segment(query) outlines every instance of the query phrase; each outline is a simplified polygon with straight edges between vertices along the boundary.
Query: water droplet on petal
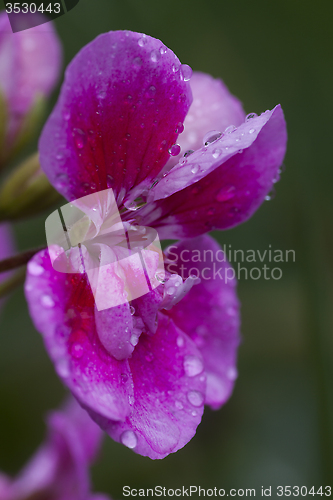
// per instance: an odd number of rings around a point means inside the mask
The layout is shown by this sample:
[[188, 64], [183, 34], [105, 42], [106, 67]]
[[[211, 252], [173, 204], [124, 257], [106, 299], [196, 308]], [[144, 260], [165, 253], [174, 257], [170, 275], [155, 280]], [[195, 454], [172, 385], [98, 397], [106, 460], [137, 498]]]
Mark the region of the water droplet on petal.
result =
[[146, 35], [144, 35], [138, 40], [138, 44], [140, 47], [144, 47], [147, 43], [148, 41]]
[[168, 296], [169, 294], [170, 296], [174, 294], [175, 292], [175, 288], [173, 287], [169, 287], [166, 292]]
[[193, 71], [192, 73], [192, 69], [189, 65], [185, 64], [182, 64], [180, 67], [180, 71], [181, 79], [184, 81], [189, 81], [191, 78]]
[[254, 130], [253, 128], [249, 130], [249, 134], [253, 134], [255, 132], [255, 128]]
[[249, 120], [254, 118], [258, 116], [256, 113], [250, 113], [246, 116], [245, 121], [249, 121]]
[[133, 334], [132, 336], [131, 334], [130, 340], [130, 344], [131, 342], [132, 346], [136, 346], [138, 344], [139, 338], [137, 335]]
[[203, 137], [203, 144], [206, 146], [214, 142], [222, 136], [222, 134], [221, 132], [216, 130], [213, 130], [209, 132]]
[[185, 372], [189, 377], [193, 377], [199, 374], [203, 371], [203, 364], [201, 360], [197, 357], [192, 355], [189, 355], [185, 356], [184, 361], [183, 363]]
[[79, 149], [82, 149], [86, 143], [86, 135], [82, 130], [78, 128], [74, 128], [72, 133], [76, 147]]
[[192, 173], [195, 174], [197, 173], [199, 169], [199, 165], [194, 165], [191, 170]]
[[166, 150], [167, 148], [167, 141], [165, 140], [163, 140], [160, 145], [159, 148], [159, 149], [161, 152]]
[[84, 349], [81, 343], [76, 342], [72, 344], [71, 349], [71, 353], [74, 358], [79, 359], [83, 356], [84, 350]]
[[35, 276], [39, 276], [44, 273], [44, 268], [35, 262], [34, 261], [30, 261], [28, 264], [27, 268], [29, 273]]
[[160, 60], [161, 56], [161, 54], [159, 50], [153, 50], [150, 55], [152, 62], [158, 62]]
[[161, 55], [163, 55], [167, 52], [167, 48], [165, 46], [161, 46], [159, 50]]
[[204, 397], [202, 393], [194, 390], [195, 391], [189, 391], [187, 394], [187, 398], [188, 400], [193, 406], [198, 407], [202, 406], [204, 401]]
[[169, 150], [169, 154], [172, 156], [176, 156], [181, 152], [181, 148], [180, 145], [176, 144], [174, 144], [174, 146], [173, 144]]
[[182, 336], [178, 336], [177, 340], [176, 342], [178, 347], [183, 347], [185, 342], [183, 337]]
[[179, 410], [182, 410], [183, 409], [183, 405], [180, 401], [176, 401], [175, 403], [175, 407]]
[[276, 191], [274, 185], [268, 195], [265, 196], [265, 200], [268, 201], [269, 201], [275, 198], [276, 194]]
[[49, 308], [53, 308], [55, 304], [55, 303], [51, 296], [47, 295], [42, 295], [41, 299], [41, 303], [44, 307]]
[[231, 125], [227, 127], [224, 132], [225, 134], [229, 134], [235, 131], [236, 129], [237, 128], [233, 125]]
[[132, 316], [135, 314], [135, 309], [131, 304], [130, 308], [130, 312]]
[[167, 281], [165, 277], [165, 273], [163, 272], [157, 272], [155, 275], [156, 280], [163, 284]]
[[221, 156], [222, 151], [219, 149], [215, 149], [212, 154], [212, 155], [215, 159], [219, 158], [220, 154]]
[[110, 187], [111, 187], [114, 181], [114, 179], [111, 175], [107, 175], [106, 180], [107, 178], [107, 186]]
[[179, 134], [183, 132], [184, 130], [184, 126], [182, 122], [179, 122], [177, 125], [175, 132]]
[[127, 430], [122, 433], [120, 437], [120, 440], [122, 444], [131, 449], [133, 449], [137, 446], [137, 442], [138, 442], [136, 434], [132, 431], [131, 430]]
[[219, 202], [223, 202], [227, 201], [235, 196], [235, 187], [233, 186], [229, 186], [231, 187], [225, 187], [220, 190], [216, 197], [216, 200]]

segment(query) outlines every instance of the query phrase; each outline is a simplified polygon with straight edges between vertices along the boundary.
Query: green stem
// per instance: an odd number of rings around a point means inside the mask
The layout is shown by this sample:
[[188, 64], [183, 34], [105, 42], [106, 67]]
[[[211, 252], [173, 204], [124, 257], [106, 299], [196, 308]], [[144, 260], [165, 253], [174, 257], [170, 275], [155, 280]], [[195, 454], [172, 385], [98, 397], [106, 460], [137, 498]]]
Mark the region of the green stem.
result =
[[35, 254], [44, 249], [46, 248], [44, 247], [40, 247], [33, 249], [23, 252], [19, 254], [5, 259], [1, 261], [0, 262], [0, 273], [20, 267], [26, 264]]
[[0, 299], [4, 297], [10, 293], [12, 291], [19, 286], [24, 283], [25, 279], [26, 272], [26, 268], [22, 269], [21, 269], [8, 279], [0, 284]]

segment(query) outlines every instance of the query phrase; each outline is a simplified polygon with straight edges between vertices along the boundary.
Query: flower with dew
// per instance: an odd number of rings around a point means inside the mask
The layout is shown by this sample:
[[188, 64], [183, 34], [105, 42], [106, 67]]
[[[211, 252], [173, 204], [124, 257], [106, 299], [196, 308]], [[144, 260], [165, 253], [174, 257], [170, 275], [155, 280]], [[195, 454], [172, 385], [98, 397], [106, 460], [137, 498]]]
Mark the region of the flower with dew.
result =
[[47, 419], [48, 434], [46, 439], [17, 477], [13, 479], [0, 473], [0, 500], [26, 500], [30, 499], [65, 500], [107, 500], [108, 496], [90, 493], [89, 466], [94, 459], [99, 448], [102, 432], [75, 400], [71, 398], [63, 409], [51, 413]]
[[[13, 32], [6, 12], [0, 12], [0, 150], [0, 163], [4, 162], [10, 158], [13, 152], [27, 142], [35, 126], [39, 122], [41, 107], [53, 89], [58, 79], [61, 67], [62, 53], [60, 41], [50, 22], [49, 23], [14, 33]], [[26, 22], [24, 15], [20, 13], [17, 17], [17, 22]]]
[[[204, 403], [218, 409], [230, 397], [237, 374], [236, 357], [239, 341], [239, 308], [234, 279], [224, 279], [230, 266], [221, 256], [222, 251], [216, 241], [206, 234], [209, 230], [230, 228], [248, 219], [261, 204], [278, 178], [286, 147], [286, 125], [280, 105], [258, 116], [253, 114], [246, 117], [238, 100], [229, 94], [222, 82], [200, 73], [191, 74], [190, 68], [181, 64], [176, 56], [158, 40], [138, 33], [120, 31], [104, 34], [82, 49], [68, 67], [59, 99], [42, 133], [39, 144], [41, 165], [52, 184], [70, 201], [111, 188], [124, 224], [148, 226], [157, 230], [160, 237], [181, 240], [165, 252], [167, 268], [165, 277], [157, 288], [136, 299], [102, 311], [97, 310], [86, 272], [74, 274], [60, 273], [53, 268], [48, 250], [38, 253], [29, 263], [25, 290], [31, 316], [44, 341], [59, 376], [90, 415], [113, 439], [150, 458], [162, 458], [184, 446], [194, 435], [203, 413]], [[124, 269], [120, 260], [117, 269], [104, 274], [105, 295], [126, 296]], [[95, 206], [94, 219], [97, 230], [106, 217], [105, 206]], [[183, 150], [192, 149], [174, 165], [173, 155], [179, 155], [178, 136]], [[98, 248], [101, 262], [109, 250], [101, 243]], [[204, 262], [195, 255], [208, 251], [212, 257]], [[191, 267], [197, 268], [202, 278], [201, 282], [190, 274]], [[185, 270], [180, 268], [185, 254], [188, 264]], [[59, 248], [51, 247], [50, 253], [59, 253]], [[138, 279], [134, 267], [131, 277]], [[153, 259], [148, 265], [154, 270]], [[215, 273], [216, 265], [223, 270]]]

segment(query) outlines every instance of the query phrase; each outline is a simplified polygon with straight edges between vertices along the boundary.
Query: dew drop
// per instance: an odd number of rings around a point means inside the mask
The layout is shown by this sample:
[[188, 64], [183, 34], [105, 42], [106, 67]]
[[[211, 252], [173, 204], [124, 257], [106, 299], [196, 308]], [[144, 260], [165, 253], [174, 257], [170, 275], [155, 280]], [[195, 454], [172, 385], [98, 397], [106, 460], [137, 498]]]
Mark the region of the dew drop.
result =
[[216, 200], [219, 202], [224, 202], [229, 200], [235, 196], [235, 187], [233, 186], [229, 186], [231, 187], [225, 187], [220, 190], [216, 197]]
[[76, 147], [79, 149], [82, 149], [86, 143], [86, 135], [82, 130], [78, 128], [74, 128], [72, 133]]
[[150, 55], [152, 62], [158, 62], [160, 60], [161, 56], [161, 54], [159, 50], [153, 50]]
[[146, 35], [144, 35], [138, 40], [138, 44], [140, 47], [144, 47], [147, 43], [148, 41]]
[[176, 401], [175, 403], [175, 407], [179, 410], [182, 410], [183, 409], [183, 405], [180, 401]]
[[249, 130], [249, 134], [253, 134], [255, 132], [255, 128], [254, 130], [253, 128]]
[[163, 140], [160, 145], [159, 148], [159, 149], [161, 152], [166, 150], [167, 148], [167, 141], [165, 140]]
[[274, 185], [273, 187], [269, 193], [265, 196], [265, 200], [268, 201], [269, 201], [275, 198], [276, 192]]
[[34, 261], [30, 261], [28, 264], [27, 268], [29, 273], [32, 275], [36, 276], [40, 276], [44, 272], [44, 268], [35, 262]]
[[177, 346], [181, 348], [182, 347], [183, 347], [185, 342], [183, 337], [182, 336], [178, 336], [176, 343], [177, 343]]
[[203, 364], [201, 360], [197, 357], [192, 355], [188, 355], [184, 357], [184, 362], [183, 364], [186, 375], [190, 377], [193, 377], [199, 374], [203, 371]]
[[73, 343], [71, 347], [71, 353], [74, 358], [79, 359], [83, 356], [84, 350], [82, 344], [78, 343]]
[[161, 55], [163, 55], [167, 52], [167, 48], [165, 46], [161, 46], [159, 50]]
[[194, 409], [191, 413], [192, 416], [196, 416], [197, 415], [197, 411], [195, 410]]
[[132, 346], [136, 346], [138, 344], [139, 338], [137, 335], [133, 334], [132, 336], [131, 334], [130, 340], [130, 344], [131, 342]]
[[179, 122], [177, 125], [176, 130], [175, 128], [175, 133], [178, 133], [179, 134], [183, 132], [184, 130], [184, 126], [182, 122]]
[[211, 130], [213, 131], [209, 131], [203, 138], [203, 144], [206, 146], [214, 142], [222, 136], [222, 134], [221, 132], [216, 130]]
[[47, 295], [42, 295], [41, 299], [41, 303], [44, 307], [49, 308], [53, 308], [55, 304], [55, 303], [51, 296]]
[[249, 121], [249, 120], [254, 118], [258, 116], [256, 113], [250, 113], [246, 116], [245, 121]]
[[135, 309], [131, 304], [130, 308], [130, 312], [132, 316], [135, 314]]
[[127, 430], [122, 433], [120, 437], [120, 440], [122, 444], [131, 449], [133, 449], [137, 446], [137, 442], [138, 442], [136, 434], [132, 431], [131, 430]]
[[181, 152], [181, 148], [180, 145], [176, 144], [174, 144], [174, 146], [173, 144], [169, 150], [169, 154], [172, 156], [176, 156]]
[[190, 150], [187, 150], [184, 154], [185, 159], [187, 157], [194, 153], [194, 150], [188, 149]]
[[220, 154], [221, 156], [222, 151], [219, 149], [215, 149], [212, 154], [212, 155], [215, 159], [219, 158]]
[[130, 201], [128, 200], [124, 202], [124, 206], [127, 210], [134, 211], [138, 210], [139, 206], [137, 205], [135, 201]]
[[185, 64], [182, 64], [180, 67], [180, 71], [181, 79], [186, 82], [190, 80], [192, 76], [192, 69], [189, 65]]
[[192, 390], [194, 391], [189, 391], [187, 394], [187, 398], [190, 403], [194, 406], [197, 407], [202, 406], [204, 401], [204, 397], [202, 393], [198, 391]]
[[167, 281], [165, 277], [165, 273], [163, 272], [157, 272], [155, 275], [156, 280], [163, 284]]
[[196, 174], [198, 172], [199, 168], [199, 167], [198, 165], [194, 165], [191, 170], [192, 174]]
[[227, 127], [224, 132], [225, 134], [229, 134], [235, 131], [236, 129], [237, 128], [233, 125], [231, 125]]
[[170, 296], [174, 294], [175, 292], [175, 288], [173, 287], [169, 287], [166, 292], [168, 296], [169, 295]]

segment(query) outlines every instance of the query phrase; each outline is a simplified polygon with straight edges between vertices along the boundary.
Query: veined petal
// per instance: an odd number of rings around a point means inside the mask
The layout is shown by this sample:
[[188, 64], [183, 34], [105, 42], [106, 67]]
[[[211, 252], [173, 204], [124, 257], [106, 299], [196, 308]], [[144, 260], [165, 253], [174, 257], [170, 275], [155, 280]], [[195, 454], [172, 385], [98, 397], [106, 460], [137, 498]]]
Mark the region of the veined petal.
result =
[[[128, 368], [127, 361], [117, 361], [105, 348], [100, 340], [96, 329], [95, 310], [95, 303], [93, 295], [85, 274], [69, 274], [57, 272], [52, 267], [48, 251], [41, 251], [29, 262], [25, 290], [30, 314], [38, 331], [42, 334], [48, 352], [55, 365], [55, 369], [62, 380], [85, 408], [91, 408], [109, 418], [116, 420], [125, 418], [129, 411], [129, 398], [132, 392], [130, 381], [124, 381]], [[61, 250], [57, 247], [51, 247], [53, 253]]]
[[157, 228], [161, 238], [189, 238], [205, 233], [213, 229], [227, 229], [247, 220], [261, 204], [271, 189], [276, 179], [285, 154], [287, 137], [285, 120], [281, 108], [278, 104], [272, 111], [267, 111], [258, 117], [248, 120], [233, 132], [226, 134], [211, 144], [190, 155], [183, 164], [179, 164], [150, 191], [151, 202], [137, 212], [144, 224]]
[[172, 452], [179, 450], [192, 438], [201, 419], [203, 409], [206, 378], [201, 369], [189, 375], [186, 371], [186, 362], [188, 358], [196, 360], [198, 366], [203, 366], [201, 355], [194, 343], [168, 318], [164, 315], [160, 314], [158, 330], [153, 336], [142, 335], [129, 362], [134, 387], [133, 402], [131, 412], [124, 422], [114, 422], [90, 411], [92, 416], [111, 437], [140, 454], [154, 459], [163, 458]]
[[169, 247], [165, 253], [169, 263], [166, 267], [169, 272], [183, 272], [183, 278], [187, 278], [190, 273], [195, 274], [201, 279], [201, 283], [194, 286], [178, 305], [172, 308], [168, 313], [176, 325], [190, 336], [203, 356], [204, 365], [207, 376], [207, 386], [205, 403], [216, 409], [226, 402], [231, 394], [237, 374], [236, 364], [237, 350], [240, 340], [239, 329], [240, 325], [239, 304], [236, 293], [236, 282], [234, 272], [218, 243], [208, 235], [177, 243]]
[[193, 101], [184, 122], [184, 130], [178, 137], [177, 142], [181, 148], [180, 155], [170, 158], [166, 166], [166, 170], [174, 166], [185, 153], [187, 150], [196, 150], [202, 148], [204, 136], [209, 132], [214, 130], [222, 132], [230, 125], [239, 126], [245, 120], [245, 113], [239, 100], [231, 94], [225, 84], [220, 79], [216, 79], [207, 74], [199, 72], [194, 72], [191, 78], [190, 83], [193, 97]]
[[168, 149], [175, 142], [177, 135], [177, 124], [184, 120], [192, 99], [189, 83], [182, 80], [179, 70], [180, 63], [176, 56], [158, 40], [138, 33], [120, 31], [103, 34], [81, 50], [68, 67], [59, 100], [44, 129], [39, 144], [41, 165], [51, 182], [67, 199], [71, 200], [107, 188], [113, 188], [119, 206], [130, 190], [134, 198], [149, 187], [169, 157]]

